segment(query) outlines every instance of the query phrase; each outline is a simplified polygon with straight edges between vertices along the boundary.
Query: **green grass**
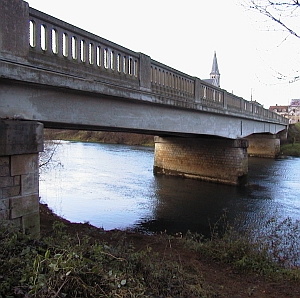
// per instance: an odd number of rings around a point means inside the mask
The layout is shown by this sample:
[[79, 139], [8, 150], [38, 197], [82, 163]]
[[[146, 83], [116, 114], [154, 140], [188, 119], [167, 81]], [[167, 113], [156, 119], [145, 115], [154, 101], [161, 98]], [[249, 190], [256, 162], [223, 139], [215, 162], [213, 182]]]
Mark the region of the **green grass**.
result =
[[289, 156], [300, 157], [300, 143], [296, 143], [292, 144], [286, 144], [281, 146], [281, 154], [285, 156]]
[[300, 157], [300, 122], [292, 125], [290, 125], [288, 132], [288, 143], [281, 146], [281, 155], [288, 156]]

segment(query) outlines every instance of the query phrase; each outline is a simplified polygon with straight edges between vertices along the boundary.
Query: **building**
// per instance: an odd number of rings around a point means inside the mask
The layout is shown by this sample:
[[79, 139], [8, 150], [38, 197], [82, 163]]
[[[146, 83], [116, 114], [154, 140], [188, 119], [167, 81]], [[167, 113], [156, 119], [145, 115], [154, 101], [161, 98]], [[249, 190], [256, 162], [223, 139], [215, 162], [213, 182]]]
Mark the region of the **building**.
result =
[[202, 80], [217, 87], [220, 87], [220, 75], [218, 65], [216, 54], [216, 52], [214, 52], [213, 62], [211, 71], [210, 75], [210, 79], [206, 79]]
[[300, 122], [300, 99], [292, 99], [290, 105], [286, 106], [281, 106], [277, 105], [273, 106], [270, 106], [269, 109], [270, 110], [279, 114], [289, 119], [289, 123], [293, 123]]
[[285, 105], [283, 106], [275, 104], [277, 105], [274, 106], [270, 106], [269, 109], [270, 110], [274, 112], [287, 118], [288, 118], [288, 112], [289, 106]]
[[292, 99], [289, 108], [289, 115], [290, 123], [293, 123], [300, 122], [300, 99]]

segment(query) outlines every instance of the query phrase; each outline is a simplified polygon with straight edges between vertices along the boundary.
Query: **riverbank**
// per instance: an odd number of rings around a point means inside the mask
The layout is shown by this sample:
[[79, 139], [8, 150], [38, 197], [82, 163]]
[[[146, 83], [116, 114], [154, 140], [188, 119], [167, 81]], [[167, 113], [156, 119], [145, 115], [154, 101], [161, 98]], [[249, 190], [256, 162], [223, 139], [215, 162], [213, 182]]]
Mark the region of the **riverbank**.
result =
[[40, 204], [41, 228], [41, 240], [32, 240], [21, 234], [4, 232], [0, 238], [0, 297], [190, 297], [296, 297], [300, 297], [299, 269], [286, 270], [268, 261], [261, 255], [255, 257], [250, 247], [239, 238], [229, 244], [228, 238], [215, 238], [205, 242], [199, 235], [179, 235], [169, 236], [163, 233], [149, 236], [129, 231], [112, 230], [108, 231], [94, 227], [87, 223], [72, 223], [55, 215], [46, 205]]
[[65, 130], [45, 129], [44, 133], [45, 135], [45, 140], [66, 140], [70, 141], [91, 142], [99, 143], [118, 144], [134, 145], [147, 146], [154, 146], [154, 137], [150, 135], [145, 135], [132, 133], [118, 132], [91, 131], [71, 130]]
[[287, 139], [287, 143], [281, 145], [281, 155], [285, 156], [289, 156], [300, 157], [300, 123], [296, 123], [289, 126], [288, 136]]

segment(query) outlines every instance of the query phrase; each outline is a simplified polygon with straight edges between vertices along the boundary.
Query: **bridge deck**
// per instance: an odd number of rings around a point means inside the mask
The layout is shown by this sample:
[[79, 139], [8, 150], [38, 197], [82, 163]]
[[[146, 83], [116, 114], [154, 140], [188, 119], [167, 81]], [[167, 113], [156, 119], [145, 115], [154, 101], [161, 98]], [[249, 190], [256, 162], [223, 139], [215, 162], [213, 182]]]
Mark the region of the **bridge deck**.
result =
[[[0, 118], [18, 118], [41, 121], [47, 126], [136, 131], [143, 133], [188, 135], [209, 134], [232, 138], [243, 137], [253, 133], [276, 133], [287, 126], [288, 120], [254, 102], [247, 101], [226, 91], [153, 60], [145, 54], [137, 53], [32, 8], [26, 2], [13, 0], [19, 5], [19, 9], [14, 9], [2, 18], [0, 23], [3, 34], [2, 39], [8, 41], [0, 43]], [[7, 26], [13, 19], [16, 23], [14, 27]], [[7, 5], [6, 1], [2, 0], [0, 6]], [[11, 42], [12, 37], [17, 40]]]

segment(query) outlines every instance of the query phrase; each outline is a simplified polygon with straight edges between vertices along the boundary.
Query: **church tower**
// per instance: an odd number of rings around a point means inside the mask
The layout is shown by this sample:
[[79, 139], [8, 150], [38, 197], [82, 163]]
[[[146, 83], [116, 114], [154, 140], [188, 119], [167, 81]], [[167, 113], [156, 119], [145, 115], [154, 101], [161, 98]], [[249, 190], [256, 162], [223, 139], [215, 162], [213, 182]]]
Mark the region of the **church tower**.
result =
[[217, 61], [216, 52], [214, 52], [214, 55], [212, 67], [211, 71], [210, 76], [211, 81], [214, 86], [220, 87], [220, 75]]

